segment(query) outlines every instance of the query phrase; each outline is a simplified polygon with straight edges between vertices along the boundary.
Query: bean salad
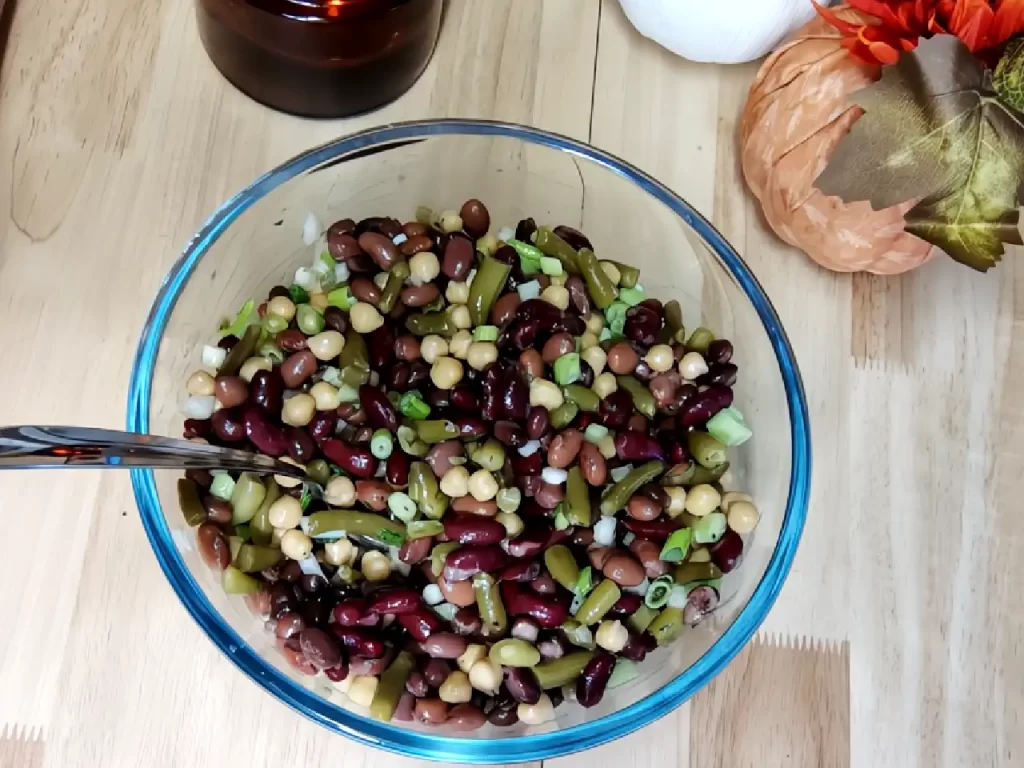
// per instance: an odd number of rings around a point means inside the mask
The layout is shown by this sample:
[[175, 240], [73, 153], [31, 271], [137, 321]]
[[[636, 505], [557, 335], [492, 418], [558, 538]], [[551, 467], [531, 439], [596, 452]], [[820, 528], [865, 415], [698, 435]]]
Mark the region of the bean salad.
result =
[[445, 726], [456, 731], [550, 721], [565, 698], [592, 708], [607, 690], [637, 677], [637, 663], [710, 615], [719, 603], [721, 576], [736, 568], [760, 516], [751, 496], [728, 488], [729, 449], [752, 435], [733, 402], [737, 371], [731, 342], [702, 327], [686, 332], [680, 304], [647, 297], [635, 266], [599, 257], [586, 235], [568, 226], [539, 226], [530, 218], [492, 232], [490, 213], [480, 200], [469, 200], [457, 211], [418, 210], [412, 222], [383, 217], [338, 220], [322, 235], [314, 218], [303, 233], [317, 252], [312, 265], [298, 268], [292, 285], [273, 287], [264, 301], [251, 300], [221, 326], [219, 342], [202, 349], [203, 366], [186, 379], [184, 437], [257, 452], [302, 466], [323, 488], [322, 498], [291, 477], [191, 470], [177, 482], [180, 506], [206, 564], [220, 572], [224, 591], [243, 596], [274, 634], [281, 654], [302, 674], [324, 677], [375, 718]]

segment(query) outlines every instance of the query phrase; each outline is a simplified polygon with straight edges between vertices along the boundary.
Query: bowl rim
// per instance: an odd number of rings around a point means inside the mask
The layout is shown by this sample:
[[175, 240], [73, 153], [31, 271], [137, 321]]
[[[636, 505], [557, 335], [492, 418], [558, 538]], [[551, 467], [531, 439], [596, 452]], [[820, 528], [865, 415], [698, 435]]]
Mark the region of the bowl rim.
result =
[[740, 285], [758, 313], [776, 355], [790, 413], [792, 462], [786, 510], [779, 538], [764, 575], [745, 606], [727, 630], [693, 665], [658, 691], [608, 716], [551, 732], [507, 738], [480, 739], [435, 735], [377, 721], [344, 709], [290, 679], [248, 646], [210, 603], [182, 559], [160, 507], [152, 470], [131, 470], [133, 490], [145, 531], [159, 564], [183, 606], [216, 646], [249, 678], [286, 705], [318, 723], [357, 742], [404, 755], [434, 760], [483, 764], [542, 760], [592, 748], [633, 732], [666, 715], [702, 688], [736, 656], [766, 617], [788, 575], [806, 521], [810, 489], [811, 449], [807, 401], [795, 356], [776, 311], [748, 266], [715, 228], [678, 195], [646, 173], [615, 156], [574, 139], [532, 127], [487, 120], [439, 119], [394, 123], [368, 129], [331, 141], [286, 161], [228, 200], [204, 223], [164, 278], [142, 332], [131, 372], [126, 429], [147, 434], [153, 372], [163, 332], [180, 293], [203, 255], [226, 229], [251, 205], [288, 180], [357, 151], [440, 136], [483, 136], [511, 138], [573, 154], [590, 161], [632, 182], [669, 208], [699, 234]]

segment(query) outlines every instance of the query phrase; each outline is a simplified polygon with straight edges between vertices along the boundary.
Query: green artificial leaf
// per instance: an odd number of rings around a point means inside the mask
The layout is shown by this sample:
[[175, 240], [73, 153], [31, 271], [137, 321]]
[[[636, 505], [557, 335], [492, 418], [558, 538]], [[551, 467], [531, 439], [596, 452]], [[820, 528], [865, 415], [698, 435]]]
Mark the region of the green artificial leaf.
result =
[[1004, 101], [1018, 111], [1024, 111], [1024, 38], [1014, 38], [1008, 44], [996, 67], [993, 77], [993, 87]]
[[[1023, 244], [1018, 227], [1019, 190], [1024, 179], [1024, 118], [994, 90], [991, 74], [954, 36], [940, 35], [923, 41], [914, 52], [902, 54], [898, 64], [884, 67], [880, 81], [854, 94], [853, 101], [866, 111], [840, 143], [816, 184], [825, 194], [838, 196], [847, 201], [868, 200], [876, 211], [914, 199], [920, 200], [906, 215], [906, 230], [942, 249], [954, 259], [981, 271], [989, 269], [1002, 257], [1004, 243]], [[1006, 83], [1019, 76], [1020, 64], [1006, 67]]]

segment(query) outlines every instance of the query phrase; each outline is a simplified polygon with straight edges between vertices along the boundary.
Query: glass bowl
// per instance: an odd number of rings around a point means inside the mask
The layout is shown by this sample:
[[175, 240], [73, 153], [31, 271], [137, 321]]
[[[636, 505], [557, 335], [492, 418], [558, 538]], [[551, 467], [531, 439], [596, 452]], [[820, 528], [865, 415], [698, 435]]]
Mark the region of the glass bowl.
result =
[[182, 603], [213, 643], [258, 685], [300, 713], [356, 741], [411, 756], [456, 762], [497, 763], [539, 760], [590, 748], [637, 730], [671, 711], [709, 682], [743, 647], [768, 613], [791, 566], [806, 518], [811, 463], [807, 405], [794, 355], [774, 308], [745, 263], [714, 228], [682, 199], [645, 173], [606, 153], [573, 140], [531, 128], [486, 121], [442, 120], [391, 125], [361, 132], [306, 152], [267, 174], [223, 205], [193, 238], [164, 281], [143, 330], [132, 372], [127, 423], [130, 431], [179, 436], [185, 380], [222, 317], [233, 315], [249, 297], [265, 296], [272, 285], [290, 282], [297, 266], [310, 264], [316, 246], [305, 245], [302, 233], [312, 212], [323, 228], [338, 219], [388, 215], [411, 220], [418, 205], [455, 210], [468, 198], [479, 198], [489, 207], [493, 231], [531, 215], [539, 222], [570, 225], [588, 234], [599, 256], [636, 264], [648, 295], [681, 301], [687, 328], [705, 325], [733, 341], [740, 372], [735, 398], [756, 436], [732, 453], [732, 487], [752, 493], [763, 515], [759, 527], [746, 543], [743, 563], [725, 579], [719, 610], [668, 648], [650, 654], [635, 680], [608, 691], [600, 705], [587, 710], [568, 700], [556, 710], [556, 721], [540, 726], [485, 727], [469, 734], [411, 724], [374, 722], [322, 677], [305, 677], [291, 668], [274, 645], [274, 637], [241, 599], [223, 594], [219, 578], [204, 565], [177, 505], [174, 474], [133, 470], [132, 480], [143, 523], [159, 563]]

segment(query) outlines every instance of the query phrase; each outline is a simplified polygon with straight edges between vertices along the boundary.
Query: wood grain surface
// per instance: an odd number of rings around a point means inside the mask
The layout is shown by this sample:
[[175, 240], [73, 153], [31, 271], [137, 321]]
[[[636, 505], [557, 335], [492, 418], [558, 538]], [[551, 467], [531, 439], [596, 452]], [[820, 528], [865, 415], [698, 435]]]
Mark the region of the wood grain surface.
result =
[[[590, 141], [652, 172], [705, 212], [744, 255], [778, 308], [802, 364], [816, 443], [811, 518], [792, 575], [756, 642], [716, 681], [687, 705], [641, 732], [596, 751], [549, 762], [579, 768], [601, 759], [622, 766], [1007, 767], [1024, 765], [1024, 625], [1019, 596], [1024, 577], [1024, 273], [1012, 255], [985, 277], [940, 258], [901, 279], [834, 275], [774, 239], [743, 186], [736, 162], [735, 129], [756, 65], [718, 67], [684, 62], [636, 35], [613, 0], [451, 0], [436, 54], [422, 79], [399, 101], [373, 114], [346, 121], [311, 122], [271, 113], [228, 87], [205, 58], [196, 34], [191, 3], [140, 3], [135, 0], [17, 0], [0, 15], [0, 360], [0, 423], [83, 423], [122, 427], [131, 356], [144, 315], [169, 264], [210, 210], [250, 180], [301, 150], [358, 128], [416, 116], [475, 116], [527, 123]], [[0, 599], [8, 625], [0, 635], [0, 767], [32, 766], [414, 765], [331, 735], [262, 693], [216, 652], [178, 604], [148, 548], [125, 475], [82, 472], [1, 476]]]

